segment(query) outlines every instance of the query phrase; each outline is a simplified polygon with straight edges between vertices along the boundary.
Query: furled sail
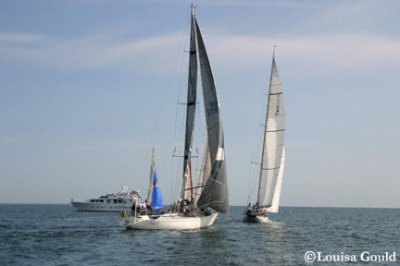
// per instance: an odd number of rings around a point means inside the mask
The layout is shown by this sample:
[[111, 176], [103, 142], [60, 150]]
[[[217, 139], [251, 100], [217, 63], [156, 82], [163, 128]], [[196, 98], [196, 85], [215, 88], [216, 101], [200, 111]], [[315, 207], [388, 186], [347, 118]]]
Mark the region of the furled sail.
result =
[[153, 185], [154, 186], [153, 184], [155, 164], [155, 150], [153, 146], [152, 153], [151, 164], [150, 169], [149, 184], [148, 191], [146, 199], [149, 205], [152, 201]]
[[281, 165], [284, 141], [284, 125], [285, 121], [284, 102], [282, 83], [279, 77], [274, 56], [273, 56], [269, 89], [267, 114], [266, 119], [264, 137], [260, 174], [258, 194], [257, 200], [260, 206], [265, 207], [271, 207], [277, 184], [278, 177], [281, 170]]
[[198, 201], [198, 206], [201, 208], [209, 207], [220, 212], [227, 212], [229, 207], [227, 182], [225, 162], [224, 151], [224, 144], [222, 123], [220, 119], [220, 114], [218, 97], [211, 69], [206, 50], [197, 21], [194, 18], [200, 65], [200, 71], [202, 83], [204, 103], [208, 137], [208, 149], [210, 157], [211, 167], [211, 171]]
[[196, 102], [197, 72], [197, 52], [196, 45], [194, 9], [192, 9], [191, 22], [190, 44], [189, 59], [189, 67], [188, 86], [186, 108], [186, 125], [184, 150], [183, 169], [183, 182], [181, 194], [181, 199], [191, 199], [193, 196], [192, 190], [192, 186], [191, 173], [189, 172], [190, 166], [191, 148], [193, 140], [193, 136], [196, 106]]

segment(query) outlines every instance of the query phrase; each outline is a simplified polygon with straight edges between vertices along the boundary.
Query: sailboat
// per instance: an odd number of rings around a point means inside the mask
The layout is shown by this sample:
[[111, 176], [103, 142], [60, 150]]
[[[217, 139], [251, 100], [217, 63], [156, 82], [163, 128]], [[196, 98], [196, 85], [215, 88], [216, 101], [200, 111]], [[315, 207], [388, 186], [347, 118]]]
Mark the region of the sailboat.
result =
[[268, 104], [266, 113], [266, 117], [264, 129], [262, 150], [258, 186], [257, 200], [255, 204], [249, 203], [245, 215], [245, 221], [254, 222], [264, 222], [268, 221], [268, 213], [277, 213], [279, 209], [280, 196], [285, 160], [284, 138], [285, 124], [285, 117], [284, 106], [283, 87], [278, 72], [275, 60], [275, 50], [273, 55], [268, 96]]
[[[229, 206], [225, 160], [224, 139], [219, 102], [214, 80], [203, 39], [196, 19], [194, 6], [192, 4], [191, 13], [191, 25], [189, 59], [189, 68], [186, 111], [185, 138], [183, 158], [182, 187], [179, 202], [172, 207], [173, 211], [165, 213], [141, 214], [134, 211], [134, 215], [123, 216], [122, 224], [129, 229], [183, 230], [194, 229], [211, 226], [217, 218], [218, 212], [226, 213]], [[196, 185], [194, 185], [191, 165], [195, 115], [197, 100], [197, 79], [199, 71], [201, 78], [207, 133], [207, 138], [201, 171]], [[152, 193], [156, 187], [154, 181], [154, 170], [150, 170], [150, 184], [153, 184]], [[155, 198], [148, 195], [147, 200]], [[152, 159], [152, 166], [155, 160]]]

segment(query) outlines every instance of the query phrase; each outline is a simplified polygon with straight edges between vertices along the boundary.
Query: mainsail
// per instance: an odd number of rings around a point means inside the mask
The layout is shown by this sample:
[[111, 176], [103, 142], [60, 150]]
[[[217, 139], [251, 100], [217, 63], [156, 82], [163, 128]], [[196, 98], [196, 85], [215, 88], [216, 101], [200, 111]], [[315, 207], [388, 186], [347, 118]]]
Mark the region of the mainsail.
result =
[[272, 63], [268, 99], [268, 106], [265, 126], [264, 137], [260, 175], [257, 201], [261, 207], [271, 207], [273, 203], [274, 195], [278, 186], [280, 192], [279, 174], [283, 172], [283, 168], [282, 159], [284, 155], [283, 151], [284, 141], [284, 126], [285, 122], [284, 103], [283, 90], [281, 81], [279, 77], [275, 61], [275, 57], [273, 55]]
[[[228, 194], [226, 172], [225, 167], [224, 148], [222, 124], [220, 118], [220, 114], [218, 98], [211, 69], [206, 50], [199, 27], [197, 23], [193, 6], [192, 5], [190, 43], [189, 70], [187, 100], [186, 111], [186, 124], [184, 154], [183, 165], [183, 180], [181, 194], [181, 200], [189, 200], [195, 205], [202, 209], [209, 207], [217, 211], [224, 212], [228, 212]], [[205, 113], [207, 128], [207, 146], [206, 144], [204, 159], [197, 186], [193, 187], [192, 173], [191, 168], [191, 154], [193, 139], [196, 100], [196, 92], [198, 65], [200, 63], [200, 73], [202, 84]]]
[[187, 91], [186, 114], [186, 125], [184, 150], [183, 169], [183, 181], [181, 195], [181, 199], [193, 199], [193, 183], [191, 178], [192, 174], [190, 171], [191, 167], [190, 163], [191, 155], [191, 148], [193, 141], [194, 122], [195, 120], [196, 103], [197, 71], [197, 55], [196, 42], [195, 29], [194, 14], [194, 10], [192, 7], [192, 12], [190, 40], [189, 61], [188, 89]]

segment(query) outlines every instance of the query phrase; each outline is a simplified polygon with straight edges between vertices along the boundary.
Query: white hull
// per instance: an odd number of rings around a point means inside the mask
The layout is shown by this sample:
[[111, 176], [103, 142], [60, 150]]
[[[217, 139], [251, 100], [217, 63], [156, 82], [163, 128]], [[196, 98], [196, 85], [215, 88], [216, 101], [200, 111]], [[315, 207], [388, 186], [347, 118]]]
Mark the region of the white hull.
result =
[[96, 202], [95, 203], [91, 202], [78, 202], [72, 201], [71, 204], [79, 211], [86, 211], [107, 212], [119, 212], [123, 210], [129, 210], [131, 207], [132, 203], [124, 204], [112, 204]]
[[218, 214], [216, 213], [212, 213], [207, 216], [189, 217], [176, 214], [165, 214], [157, 216], [152, 216], [144, 215], [136, 217], [124, 217], [122, 220], [122, 225], [128, 229], [147, 230], [184, 230], [197, 229], [210, 226], [213, 224]]

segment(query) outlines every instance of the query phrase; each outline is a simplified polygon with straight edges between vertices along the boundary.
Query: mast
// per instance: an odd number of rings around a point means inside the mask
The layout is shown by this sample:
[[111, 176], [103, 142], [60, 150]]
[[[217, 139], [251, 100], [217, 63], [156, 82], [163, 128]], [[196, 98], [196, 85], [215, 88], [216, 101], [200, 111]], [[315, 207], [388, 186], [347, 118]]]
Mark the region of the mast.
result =
[[280, 170], [283, 153], [284, 137], [284, 123], [285, 121], [284, 106], [282, 84], [278, 74], [275, 59], [275, 50], [274, 48], [271, 70], [268, 99], [268, 103], [265, 126], [264, 129], [264, 136], [260, 170], [259, 187], [258, 191], [257, 202], [263, 207], [271, 207]]
[[188, 87], [187, 93], [186, 112], [185, 135], [184, 153], [183, 166], [183, 181], [181, 195], [181, 199], [188, 199], [192, 200], [193, 196], [192, 190], [193, 191], [191, 167], [190, 163], [192, 143], [193, 143], [193, 136], [195, 116], [197, 97], [196, 99], [197, 76], [197, 52], [196, 43], [195, 20], [195, 8], [192, 3], [191, 10], [191, 28], [190, 39], [189, 62]]

